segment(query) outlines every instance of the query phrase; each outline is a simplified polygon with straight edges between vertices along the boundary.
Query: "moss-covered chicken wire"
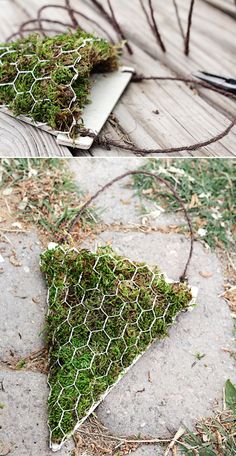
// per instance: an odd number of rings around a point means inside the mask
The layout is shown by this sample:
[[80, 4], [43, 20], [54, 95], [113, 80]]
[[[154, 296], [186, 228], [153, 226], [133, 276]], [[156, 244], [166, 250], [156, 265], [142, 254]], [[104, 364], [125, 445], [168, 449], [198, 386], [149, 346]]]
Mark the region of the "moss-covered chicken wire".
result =
[[118, 255], [109, 247], [99, 248], [95, 254], [87, 250], [79, 250], [57, 246], [41, 255], [41, 269], [45, 273], [48, 286], [47, 342], [50, 349], [48, 382], [50, 387], [50, 393], [48, 403], [51, 446], [55, 450], [60, 448], [63, 443], [82, 423], [123, 375], [146, 350], [153, 341], [166, 335], [169, 327], [179, 312], [188, 309], [192, 298], [191, 292], [187, 285], [182, 283], [168, 283], [163, 274], [156, 267], [152, 269], [144, 263], [136, 263]]
[[50, 37], [42, 37], [37, 33], [10, 43], [0, 45], [0, 106], [7, 108], [16, 116], [23, 115], [40, 124], [46, 125], [57, 132], [68, 133], [72, 138], [83, 125], [83, 108], [90, 102], [90, 94], [92, 82], [91, 73], [96, 72], [107, 72], [116, 70], [118, 66], [119, 47], [112, 45], [104, 39], [99, 38], [78, 29], [75, 33], [66, 33]]

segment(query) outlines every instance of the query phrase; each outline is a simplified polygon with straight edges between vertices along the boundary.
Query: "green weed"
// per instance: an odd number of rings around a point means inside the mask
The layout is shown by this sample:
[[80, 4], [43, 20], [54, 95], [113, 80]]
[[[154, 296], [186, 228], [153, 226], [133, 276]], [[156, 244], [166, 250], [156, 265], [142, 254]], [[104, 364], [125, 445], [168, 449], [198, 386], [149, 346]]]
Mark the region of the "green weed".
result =
[[[232, 160], [213, 159], [209, 160], [205, 159], [198, 160], [176, 159], [166, 161], [154, 159], [150, 159], [142, 169], [153, 172], [164, 178], [172, 184], [181, 198], [185, 203], [193, 221], [196, 237], [200, 237], [206, 241], [210, 247], [214, 248], [216, 245], [226, 247], [235, 247], [236, 235], [236, 203], [236, 162]], [[148, 198], [152, 200], [161, 202], [167, 212], [177, 212], [181, 209], [173, 195], [168, 192], [165, 187], [157, 183], [157, 181], [147, 176], [137, 175], [133, 177], [134, 187], [141, 198]]]
[[196, 432], [187, 432], [179, 446], [182, 454], [188, 456], [232, 456], [236, 455], [236, 389], [232, 383], [228, 380], [225, 386], [225, 402], [227, 409], [223, 412], [216, 415], [215, 417], [203, 420], [196, 425]]

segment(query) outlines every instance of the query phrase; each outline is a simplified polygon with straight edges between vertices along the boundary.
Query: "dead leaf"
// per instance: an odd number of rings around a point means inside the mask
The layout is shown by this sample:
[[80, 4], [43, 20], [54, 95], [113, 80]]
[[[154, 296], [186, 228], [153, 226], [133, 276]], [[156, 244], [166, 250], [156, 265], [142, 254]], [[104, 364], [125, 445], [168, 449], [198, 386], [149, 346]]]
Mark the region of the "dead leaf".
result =
[[196, 224], [197, 229], [206, 227], [208, 223], [207, 220], [201, 219], [202, 218], [197, 218], [195, 222]]
[[142, 191], [142, 194], [145, 195], [152, 195], [153, 194], [153, 190], [151, 187], [150, 189], [146, 189]]
[[205, 271], [199, 271], [199, 274], [204, 278], [211, 278], [213, 275], [211, 272]]
[[15, 255], [11, 255], [9, 259], [9, 260], [13, 266], [18, 267], [22, 266], [22, 263], [17, 259]]
[[184, 428], [183, 429], [182, 425], [176, 433], [173, 439], [168, 446], [165, 451], [164, 456], [168, 456], [170, 452], [176, 444], [176, 443], [183, 435], [186, 432]]
[[14, 227], [19, 228], [21, 231], [22, 227], [22, 224], [19, 222], [15, 222], [11, 224], [13, 228]]
[[172, 450], [172, 456], [177, 456], [177, 448], [175, 445]]
[[2, 196], [7, 196], [11, 195], [12, 191], [13, 193], [13, 188], [9, 187], [5, 189], [4, 189], [2, 193], [4, 195]]
[[205, 443], [207, 443], [209, 440], [208, 436], [206, 434], [202, 434], [202, 441]]
[[120, 199], [120, 202], [124, 205], [129, 205], [131, 202], [131, 198], [127, 199]]
[[83, 441], [80, 435], [78, 434], [77, 433], [74, 439], [75, 443], [74, 454], [74, 456], [79, 456], [79, 448], [83, 445]]
[[236, 286], [230, 288], [222, 295], [228, 302], [229, 300], [230, 309], [234, 312], [236, 312]]
[[22, 201], [18, 204], [18, 209], [22, 211], [24, 211], [26, 208], [28, 204], [28, 198], [26, 197], [24, 197]]
[[142, 218], [141, 223], [143, 226], [146, 226], [148, 221], [148, 217], [146, 216]]
[[10, 445], [7, 444], [2, 441], [0, 441], [0, 456], [6, 456], [11, 452], [11, 448]]
[[200, 202], [198, 197], [195, 193], [193, 196], [192, 194], [192, 197], [191, 201], [189, 205], [189, 209], [195, 208], [196, 207], [200, 205]]

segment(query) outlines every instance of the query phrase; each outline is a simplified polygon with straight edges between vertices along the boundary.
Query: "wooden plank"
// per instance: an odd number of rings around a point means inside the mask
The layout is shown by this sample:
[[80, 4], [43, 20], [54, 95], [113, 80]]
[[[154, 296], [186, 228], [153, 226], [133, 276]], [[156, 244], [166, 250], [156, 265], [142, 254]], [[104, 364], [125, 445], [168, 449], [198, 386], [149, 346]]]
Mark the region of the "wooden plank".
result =
[[236, 18], [236, 5], [234, 0], [204, 0], [205, 2], [214, 7], [227, 14], [228, 14], [234, 18]]
[[[159, 25], [167, 44], [168, 51], [165, 56], [161, 53], [149, 28], [137, 0], [130, 2], [119, 0], [115, 5], [116, 14], [135, 52], [133, 56], [126, 56], [124, 60], [127, 65], [134, 65], [138, 73], [152, 74], [161, 76], [170, 75], [174, 76], [179, 73], [187, 75], [199, 69], [204, 69], [218, 73], [225, 72], [230, 75], [235, 75], [236, 34], [235, 21], [230, 17], [211, 7], [203, 0], [198, 0], [195, 10], [190, 58], [186, 58], [183, 53], [183, 45], [174, 16], [172, 2], [162, 2], [158, 0], [154, 0]], [[235, 114], [235, 102], [224, 98], [217, 94], [204, 91], [194, 92], [181, 83], [171, 82], [152, 82], [138, 84], [131, 84], [121, 101], [113, 112], [122, 128], [136, 145], [147, 148], [157, 148], [176, 147], [203, 141], [223, 131], [229, 123], [229, 119]], [[192, 153], [171, 154], [175, 156], [236, 156], [236, 133], [235, 128], [228, 136], [219, 142]], [[12, 31], [26, 18], [26, 14], [10, 0], [2, 0], [1, 4], [6, 6], [0, 10], [0, 18], [3, 25], [0, 33], [4, 38]], [[47, 5], [49, 0], [24, 0], [24, 4], [18, 0], [31, 17], [35, 17], [37, 9], [42, 5]], [[100, 147], [94, 147], [91, 151], [92, 156], [128, 156], [133, 154], [117, 149], [108, 151]], [[100, 21], [102, 25], [108, 26], [87, 0], [84, 0], [83, 9], [91, 18]], [[46, 14], [50, 19], [52, 14], [54, 19], [65, 19], [66, 13], [62, 10], [49, 9]], [[184, 0], [178, 0], [181, 16], [186, 21], [189, 3]], [[113, 138], [117, 136], [117, 130], [108, 124], [102, 133]], [[58, 0], [57, 5], [63, 5], [65, 0]], [[78, 0], [73, 0], [74, 5], [78, 10]], [[76, 156], [84, 156], [80, 151], [75, 151]], [[82, 25], [88, 29], [88, 23], [81, 21]], [[58, 154], [70, 152], [58, 152], [58, 146], [54, 146]], [[49, 153], [55, 153], [52, 146]], [[157, 109], [161, 114], [153, 114]], [[40, 155], [45, 148], [43, 143]], [[44, 134], [40, 135], [44, 142]], [[50, 142], [55, 140], [50, 137]], [[103, 0], [105, 6], [107, 0]], [[10, 137], [10, 131], [6, 134]]]
[[[130, 124], [134, 131], [130, 135], [139, 146], [154, 147], [168, 147], [194, 143], [210, 137], [224, 130], [231, 115], [235, 110], [235, 102], [226, 100], [218, 95], [213, 94], [207, 99], [192, 93], [188, 88], [178, 83], [162, 83], [150, 82], [131, 86], [115, 111], [116, 116], [124, 128], [127, 123], [127, 111], [131, 112], [133, 120]], [[151, 35], [144, 16], [138, 5], [138, 0], [131, 2], [121, 0], [116, 5], [117, 16], [135, 52], [133, 56], [128, 58], [128, 64], [134, 65], [139, 73], [152, 74], [161, 76], [168, 75], [172, 76], [186, 71], [188, 76], [190, 72], [201, 68], [204, 52], [200, 49], [199, 59], [195, 57], [195, 48], [193, 54], [188, 60], [183, 54], [183, 45], [172, 13], [171, 2], [159, 2], [158, 7], [161, 27], [165, 32], [168, 45], [168, 52], [166, 56], [160, 52], [152, 35]], [[216, 145], [211, 145], [201, 151], [201, 155], [210, 156], [216, 155], [231, 156], [235, 154], [236, 138], [235, 133], [233, 132]], [[156, 117], [152, 115], [152, 111], [159, 107], [162, 115]], [[181, 12], [187, 16], [186, 0], [179, 2], [185, 5]], [[209, 61], [210, 49], [206, 49], [205, 62]], [[211, 40], [211, 47], [214, 52], [214, 34]], [[119, 114], [121, 104], [123, 108], [121, 117]], [[210, 97], [214, 98], [214, 103], [209, 103]], [[195, 44], [195, 47], [199, 54], [199, 46]], [[130, 24], [130, 17], [132, 17], [132, 28]], [[221, 61], [221, 71], [222, 69], [223, 55]], [[202, 10], [199, 16], [202, 20]], [[175, 24], [174, 32], [171, 30]], [[207, 17], [207, 11], [203, 13]], [[220, 17], [222, 22], [222, 13]]]
[[[71, 153], [67, 147], [58, 146], [54, 137], [34, 127], [29, 126], [21, 122], [2, 113], [0, 113], [0, 157], [11, 157], [15, 156], [22, 157], [29, 156], [45, 157], [49, 156], [62, 157], [71, 157]], [[15, 31], [20, 23], [28, 19], [30, 15], [26, 13], [28, 10], [25, 5], [21, 8], [21, 2], [13, 2], [9, 0], [1, 0], [0, 5], [0, 19], [1, 23], [0, 34], [0, 40], [4, 41], [9, 35]], [[34, 8], [34, 13], [35, 15], [36, 8]]]
[[71, 154], [67, 148], [59, 146], [55, 143], [55, 138], [51, 135], [43, 132], [33, 127], [24, 125], [24, 123], [17, 121], [13, 118], [0, 112], [0, 157], [47, 157], [51, 156], [64, 157], [71, 157]]
[[[183, 52], [183, 45], [182, 41], [171, 6], [171, 2], [161, 2], [158, 6], [158, 12], [157, 19], [159, 18], [160, 29], [167, 44], [167, 53], [164, 55], [159, 49], [154, 38], [150, 36], [149, 28], [141, 11], [136, 12], [136, 21], [134, 25], [135, 34], [131, 35], [127, 22], [120, 17], [123, 27], [126, 31], [127, 36], [134, 40], [137, 45], [148, 53], [155, 59], [162, 62], [167, 68], [178, 74], [190, 75], [200, 69], [236, 77], [235, 54], [236, 56], [236, 32], [235, 21], [231, 18], [224, 15], [208, 5], [203, 1], [199, 0], [195, 9], [192, 32], [191, 49], [191, 54], [187, 59]], [[186, 23], [186, 19], [188, 11], [188, 3], [184, 0], [178, 0], [181, 17]], [[225, 99], [225, 105], [228, 109], [230, 114], [234, 108], [235, 113], [235, 103]], [[134, 3], [129, 4], [129, 11], [127, 15], [134, 17], [135, 12]], [[125, 0], [120, 0], [120, 13], [125, 6]], [[216, 93], [214, 97], [216, 101], [221, 97]], [[146, 39], [148, 35], [151, 39]]]

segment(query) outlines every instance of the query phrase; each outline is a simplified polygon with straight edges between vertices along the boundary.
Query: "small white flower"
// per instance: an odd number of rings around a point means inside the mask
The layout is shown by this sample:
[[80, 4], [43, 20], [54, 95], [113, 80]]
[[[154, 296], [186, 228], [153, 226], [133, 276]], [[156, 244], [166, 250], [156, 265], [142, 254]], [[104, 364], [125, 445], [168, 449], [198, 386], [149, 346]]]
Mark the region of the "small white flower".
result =
[[31, 168], [28, 174], [28, 177], [34, 177], [38, 175], [38, 171], [35, 169]]
[[156, 210], [153, 211], [148, 214], [148, 216], [154, 219], [158, 218], [161, 214], [165, 213], [165, 209], [160, 206], [157, 206], [156, 204]]
[[203, 199], [201, 198], [207, 198], [208, 200], [211, 196], [211, 193], [210, 192], [206, 193], [204, 193], [204, 192], [200, 194], [199, 197], [199, 198]]
[[21, 230], [22, 228], [22, 224], [19, 222], [15, 222], [11, 224], [13, 228], [14, 227], [17, 228]]
[[9, 188], [4, 189], [2, 193], [4, 197], [5, 196], [8, 196], [12, 194], [13, 190], [13, 188], [11, 187], [7, 187]]
[[58, 245], [57, 243], [52, 242], [48, 244], [48, 250], [52, 250], [56, 248]]
[[218, 220], [222, 218], [222, 215], [220, 213], [216, 212], [217, 213], [213, 213], [211, 214], [213, 219], [216, 220]]
[[198, 231], [199, 236], [204, 237], [206, 236], [207, 232], [207, 230], [202, 228], [201, 227]]

